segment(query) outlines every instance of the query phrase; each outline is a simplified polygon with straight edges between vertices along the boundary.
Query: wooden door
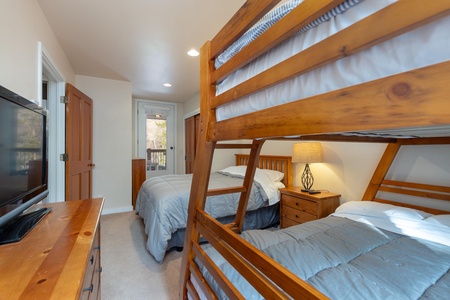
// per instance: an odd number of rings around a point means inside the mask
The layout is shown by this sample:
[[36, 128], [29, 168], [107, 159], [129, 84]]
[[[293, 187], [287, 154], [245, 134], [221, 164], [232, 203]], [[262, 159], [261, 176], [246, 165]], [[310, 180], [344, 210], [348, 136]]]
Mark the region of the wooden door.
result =
[[193, 173], [197, 139], [199, 132], [199, 127], [200, 115], [198, 114], [196, 115], [185, 119], [185, 174], [189, 174]]
[[92, 168], [95, 166], [92, 161], [93, 129], [93, 103], [92, 99], [71, 85], [67, 83], [66, 90], [66, 156], [65, 201], [92, 198]]

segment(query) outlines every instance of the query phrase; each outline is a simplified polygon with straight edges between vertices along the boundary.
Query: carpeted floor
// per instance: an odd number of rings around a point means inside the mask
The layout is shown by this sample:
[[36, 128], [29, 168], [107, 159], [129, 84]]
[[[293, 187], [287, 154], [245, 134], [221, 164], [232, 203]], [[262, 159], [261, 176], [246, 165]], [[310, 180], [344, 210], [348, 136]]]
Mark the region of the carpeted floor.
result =
[[178, 299], [178, 291], [179, 273], [181, 261], [181, 253], [174, 251], [167, 254], [162, 265], [157, 263], [146, 249], [145, 242], [147, 237], [144, 232], [144, 226], [139, 216], [131, 212], [106, 215], [101, 217], [101, 262], [103, 271], [101, 276], [101, 295], [103, 300], [111, 300], [118, 299], [122, 300], [131, 299], [135, 300], [146, 299], [156, 299], [160, 300], [169, 299]]

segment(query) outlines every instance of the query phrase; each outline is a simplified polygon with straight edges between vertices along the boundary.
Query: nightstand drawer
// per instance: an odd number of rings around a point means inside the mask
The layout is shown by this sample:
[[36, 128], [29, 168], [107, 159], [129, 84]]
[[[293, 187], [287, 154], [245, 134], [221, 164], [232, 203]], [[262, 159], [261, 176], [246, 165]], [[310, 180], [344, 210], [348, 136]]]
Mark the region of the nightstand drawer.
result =
[[283, 195], [282, 197], [283, 205], [286, 206], [293, 208], [298, 210], [312, 215], [317, 216], [317, 202], [307, 200], [292, 196], [288, 195]]
[[280, 227], [283, 228], [311, 221], [325, 217], [334, 212], [339, 205], [339, 199], [340, 195], [327, 192], [323, 192], [316, 194], [310, 194], [302, 191], [302, 187], [287, 187], [280, 190], [281, 195], [280, 212]]
[[301, 223], [290, 219], [286, 217], [282, 218], [281, 217], [280, 222], [281, 228], [286, 228], [292, 226], [298, 225], [301, 224]]
[[302, 223], [310, 221], [315, 220], [317, 219], [316, 215], [314, 215], [286, 206], [281, 207], [281, 212], [282, 218], [286, 218], [290, 219], [299, 223]]

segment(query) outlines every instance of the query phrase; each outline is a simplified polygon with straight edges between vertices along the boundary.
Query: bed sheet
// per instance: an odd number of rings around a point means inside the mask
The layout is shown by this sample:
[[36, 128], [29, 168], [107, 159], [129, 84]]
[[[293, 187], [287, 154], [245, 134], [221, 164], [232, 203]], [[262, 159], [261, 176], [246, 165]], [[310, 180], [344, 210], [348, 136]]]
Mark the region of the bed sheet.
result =
[[[145, 232], [148, 236], [147, 244], [147, 248], [158, 262], [162, 262], [168, 247], [168, 243], [174, 233], [178, 230], [186, 227], [187, 217], [191, 184], [192, 180], [192, 174], [185, 174], [181, 175], [169, 175], [151, 178], [144, 182], [138, 194], [136, 205], [136, 211], [144, 221], [145, 225]], [[224, 195], [208, 197], [205, 207], [205, 211], [214, 217], [219, 218], [236, 214], [240, 193], [233, 193]], [[255, 180], [254, 184], [252, 188], [247, 210], [252, 211], [269, 206], [269, 198], [265, 191], [266, 187], [261, 183]], [[226, 175], [216, 172], [211, 174], [209, 188], [214, 189], [230, 187], [241, 186], [243, 182], [242, 176], [231, 174]], [[274, 193], [272, 197], [271, 203], [276, 205], [276, 201], [273, 197], [279, 197], [278, 193]]]
[[[315, 70], [239, 100], [218, 107], [216, 112], [217, 120], [220, 121], [266, 108], [350, 86], [444, 61], [450, 60], [450, 32], [441, 28], [450, 28], [450, 17], [446, 17], [395, 38], [384, 42], [368, 49]], [[220, 94], [293, 55], [303, 50], [365, 17], [394, 2], [394, 0], [381, 0], [377, 1], [364, 1], [326, 22], [303, 33], [294, 36], [229, 76], [217, 86], [216, 93]]]
[[[262, 230], [251, 230], [242, 233], [242, 237], [332, 299], [446, 299], [450, 293], [450, 246], [425, 239], [397, 233], [374, 226], [367, 222], [358, 222], [344, 217], [330, 216], [329, 217], [276, 231]], [[243, 294], [245, 299], [262, 299], [255, 289], [248, 284], [210, 245], [205, 245], [205, 250]], [[200, 267], [207, 280], [216, 291], [218, 286], [201, 265]], [[409, 217], [406, 219], [426, 222], [429, 216]], [[220, 299], [227, 299], [221, 290], [218, 294]], [[389, 219], [398, 217], [403, 220], [405, 216], [388, 216]]]

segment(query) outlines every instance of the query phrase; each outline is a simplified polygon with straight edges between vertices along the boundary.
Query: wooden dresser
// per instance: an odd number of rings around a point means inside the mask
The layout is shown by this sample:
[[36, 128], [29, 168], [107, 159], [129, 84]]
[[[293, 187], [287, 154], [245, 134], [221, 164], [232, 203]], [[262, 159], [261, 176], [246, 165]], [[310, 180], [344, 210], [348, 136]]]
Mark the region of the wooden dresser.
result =
[[100, 256], [100, 216], [103, 205], [103, 198], [84, 200], [76, 200], [60, 203], [53, 203], [37, 205], [35, 207], [52, 207], [52, 211], [39, 222], [36, 227], [19, 242], [0, 246], [0, 299], [100, 299], [100, 275], [101, 271]]
[[316, 194], [311, 194], [301, 191], [302, 187], [288, 187], [280, 190], [281, 194], [280, 217], [280, 227], [284, 228], [325, 217], [334, 212], [340, 203], [340, 196], [341, 195], [327, 192], [323, 192]]

